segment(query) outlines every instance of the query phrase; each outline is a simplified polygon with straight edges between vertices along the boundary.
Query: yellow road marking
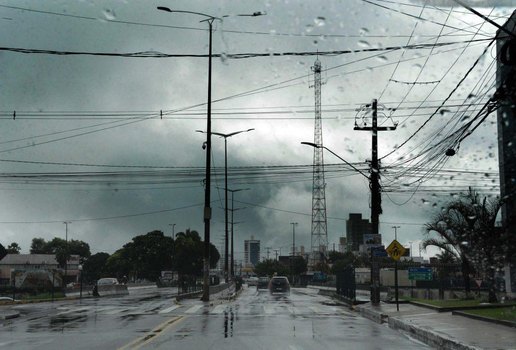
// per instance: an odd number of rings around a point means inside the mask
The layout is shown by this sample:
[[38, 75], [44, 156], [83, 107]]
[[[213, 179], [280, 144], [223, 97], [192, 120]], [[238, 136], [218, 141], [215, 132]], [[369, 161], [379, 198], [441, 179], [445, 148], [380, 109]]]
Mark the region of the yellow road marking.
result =
[[151, 342], [162, 334], [169, 328], [178, 323], [183, 319], [183, 316], [178, 316], [167, 320], [148, 332], [144, 335], [125, 345], [117, 349], [121, 350], [132, 349], [130, 350], [138, 349], [147, 344]]

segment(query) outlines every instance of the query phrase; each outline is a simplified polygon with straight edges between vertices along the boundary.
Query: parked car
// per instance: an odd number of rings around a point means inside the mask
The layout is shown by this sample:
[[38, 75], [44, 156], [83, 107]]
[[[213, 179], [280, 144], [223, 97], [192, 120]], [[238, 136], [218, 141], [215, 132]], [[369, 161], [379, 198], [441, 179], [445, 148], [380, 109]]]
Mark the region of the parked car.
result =
[[290, 293], [290, 286], [288, 278], [284, 276], [275, 276], [270, 280], [269, 285], [269, 292], [272, 294], [277, 293], [281, 293], [289, 295]]
[[248, 286], [256, 286], [258, 282], [258, 277], [252, 276], [247, 279], [247, 282]]
[[102, 278], [98, 280], [97, 283], [98, 286], [105, 285], [115, 285], [119, 284], [117, 278]]
[[257, 290], [262, 289], [268, 289], [269, 285], [269, 281], [270, 281], [268, 277], [259, 277], [257, 283]]

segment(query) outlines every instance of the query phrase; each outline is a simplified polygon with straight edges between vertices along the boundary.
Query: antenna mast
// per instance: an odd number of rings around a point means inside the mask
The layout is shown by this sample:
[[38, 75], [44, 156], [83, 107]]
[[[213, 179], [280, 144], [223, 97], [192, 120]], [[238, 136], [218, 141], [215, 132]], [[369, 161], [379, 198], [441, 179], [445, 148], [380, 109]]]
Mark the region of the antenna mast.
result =
[[311, 253], [309, 265], [313, 271], [316, 264], [325, 260], [328, 245], [325, 188], [326, 185], [324, 176], [323, 144], [321, 110], [321, 63], [317, 58], [312, 69], [314, 73], [315, 109], [314, 142], [318, 147], [314, 147], [313, 167], [312, 213], [311, 236]]

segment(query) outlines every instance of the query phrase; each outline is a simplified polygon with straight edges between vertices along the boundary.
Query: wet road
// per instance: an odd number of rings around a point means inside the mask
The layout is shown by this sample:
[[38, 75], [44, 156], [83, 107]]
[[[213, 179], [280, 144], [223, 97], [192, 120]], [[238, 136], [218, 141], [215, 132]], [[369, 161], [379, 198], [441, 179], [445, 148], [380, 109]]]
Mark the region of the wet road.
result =
[[171, 290], [146, 289], [131, 291], [131, 295], [119, 298], [89, 299], [81, 301], [21, 305], [16, 308], [22, 313], [19, 318], [5, 321], [0, 328], [0, 349], [93, 349], [171, 349], [370, 349], [428, 349], [425, 345], [415, 342], [383, 325], [379, 325], [361, 317], [344, 307], [335, 304], [328, 298], [311, 293], [307, 290], [293, 289], [290, 296], [271, 295], [266, 291], [258, 291], [252, 287], [244, 290], [237, 300], [229, 303], [220, 301], [208, 304], [195, 300], [189, 300], [176, 304]]

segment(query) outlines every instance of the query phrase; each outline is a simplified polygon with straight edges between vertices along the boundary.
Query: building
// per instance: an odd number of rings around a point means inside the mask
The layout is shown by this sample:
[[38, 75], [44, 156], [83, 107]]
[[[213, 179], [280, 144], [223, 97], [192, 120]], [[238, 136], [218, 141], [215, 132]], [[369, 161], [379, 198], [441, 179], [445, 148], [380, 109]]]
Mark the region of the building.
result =
[[349, 218], [346, 222], [346, 239], [349, 252], [350, 251], [358, 252], [360, 246], [364, 241], [364, 235], [372, 234], [371, 227], [371, 223], [366, 219], [362, 219], [362, 214], [358, 213], [350, 213]]
[[[0, 284], [11, 285], [16, 284], [17, 287], [21, 287], [25, 280], [29, 279], [30, 275], [39, 275], [46, 274], [51, 279], [61, 281], [61, 276], [64, 275], [65, 270], [59, 266], [54, 254], [7, 254], [0, 262]], [[79, 255], [72, 255], [68, 258], [66, 273], [66, 282], [77, 282], [79, 274]]]
[[253, 235], [250, 240], [245, 240], [244, 243], [244, 262], [246, 266], [255, 266], [260, 260], [260, 240], [255, 240]]
[[340, 253], [344, 253], [347, 252], [347, 238], [345, 237], [339, 237], [339, 245], [338, 250]]

